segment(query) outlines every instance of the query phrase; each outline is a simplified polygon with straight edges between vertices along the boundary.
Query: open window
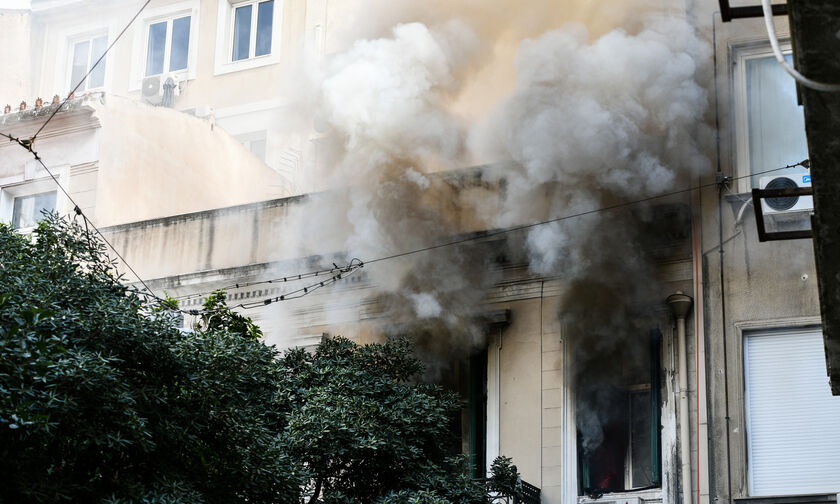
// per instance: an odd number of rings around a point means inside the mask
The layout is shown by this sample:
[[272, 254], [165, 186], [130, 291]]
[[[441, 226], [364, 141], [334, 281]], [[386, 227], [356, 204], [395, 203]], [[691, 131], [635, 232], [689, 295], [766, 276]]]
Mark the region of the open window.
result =
[[661, 333], [656, 330], [640, 338], [626, 338], [622, 345], [590, 361], [577, 377], [576, 403], [578, 459], [578, 494], [597, 497], [605, 493], [655, 488], [661, 486], [661, 460], [660, 414], [661, 409], [660, 364]]

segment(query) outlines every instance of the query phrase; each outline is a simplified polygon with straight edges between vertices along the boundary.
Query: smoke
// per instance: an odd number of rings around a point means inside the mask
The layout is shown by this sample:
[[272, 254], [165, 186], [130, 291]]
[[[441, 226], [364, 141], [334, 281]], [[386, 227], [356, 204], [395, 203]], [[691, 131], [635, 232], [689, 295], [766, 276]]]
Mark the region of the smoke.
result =
[[[296, 215], [299, 234], [308, 236], [300, 251], [301, 256], [342, 251], [365, 260], [427, 247], [471, 232], [520, 225], [580, 213], [674, 189], [678, 183], [709, 168], [704, 153], [711, 134], [704, 121], [709, 99], [701, 83], [711, 49], [685, 20], [648, 7], [655, 2], [606, 2], [594, 8], [587, 3], [534, 2], [533, 6], [512, 9], [501, 2], [392, 2], [378, 7], [378, 16], [357, 17], [372, 11], [355, 2], [347, 12], [334, 14], [343, 22], [327, 42], [329, 55], [303, 82], [299, 106], [321, 131], [312, 145], [319, 161], [308, 168], [314, 180], [327, 182]], [[434, 250], [379, 263], [365, 270], [377, 297], [382, 332], [411, 332], [431, 354], [451, 356], [453, 349], [469, 349], [482, 342], [483, 330], [476, 322], [486, 290], [499, 280], [498, 255], [524, 255], [533, 274], [562, 276], [567, 287], [558, 309], [577, 337], [576, 367], [599, 387], [609, 380], [596, 372], [604, 356], [641, 361], [625, 343], [630, 334], [646, 336], [660, 300], [653, 255], [663, 231], [658, 213], [641, 206], [555, 222], [510, 235], [506, 244], [477, 243]], [[474, 177], [444, 173], [483, 163], [496, 165]], [[593, 402], [580, 410], [602, 411], [601, 395], [592, 392]], [[588, 441], [596, 446], [603, 435], [595, 421]], [[347, 299], [325, 300], [325, 311]]]

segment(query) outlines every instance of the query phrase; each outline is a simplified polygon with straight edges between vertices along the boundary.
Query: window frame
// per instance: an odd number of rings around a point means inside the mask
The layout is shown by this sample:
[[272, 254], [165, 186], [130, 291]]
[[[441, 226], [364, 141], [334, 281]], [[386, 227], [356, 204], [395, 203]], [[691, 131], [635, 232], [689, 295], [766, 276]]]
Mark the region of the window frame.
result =
[[[753, 432], [754, 412], [750, 409], [751, 401], [750, 365], [747, 347], [747, 339], [771, 336], [789, 336], [793, 337], [806, 333], [823, 333], [820, 317], [803, 317], [795, 319], [787, 319], [745, 323], [736, 325], [740, 342], [740, 353], [737, 357], [741, 365], [742, 381], [740, 385], [743, 395], [741, 408], [744, 430], [743, 451], [744, 449], [743, 468], [747, 494], [751, 497], [770, 497], [770, 494], [759, 492], [754, 485], [755, 469], [753, 460], [755, 447], [755, 441]], [[772, 496], [783, 495], [781, 496], [801, 494], [795, 491], [787, 494], [780, 494], [771, 491]], [[824, 493], [819, 490], [806, 490], [805, 495]], [[826, 375], [826, 386], [829, 381]]]
[[[0, 190], [0, 215], [4, 223], [11, 223], [13, 217], [14, 205], [15, 198], [30, 196], [50, 192], [56, 192], [55, 211], [62, 215], [66, 206], [66, 198], [60, 191], [51, 177], [47, 176], [32, 180], [26, 180], [21, 182], [3, 186]], [[36, 227], [33, 226], [15, 229], [18, 233], [25, 234], [31, 233]], [[60, 175], [59, 179], [64, 185], [66, 177]]]
[[[198, 34], [200, 27], [200, 0], [189, 0], [168, 5], [146, 11], [143, 17], [134, 32], [134, 42], [132, 54], [131, 77], [129, 91], [140, 91], [144, 78], [160, 76], [162, 82], [166, 76], [174, 76], [178, 82], [186, 81], [195, 79], [199, 48], [198, 39]], [[173, 71], [168, 71], [171, 55], [171, 41], [173, 21], [185, 17], [190, 17], [190, 31], [188, 40], [187, 59], [187, 68]], [[166, 21], [165, 48], [164, 52], [163, 73], [146, 76], [146, 70], [150, 29], [151, 25]]]
[[[64, 80], [67, 84], [67, 90], [73, 89], [78, 83], [73, 80], [73, 66], [75, 54], [75, 46], [80, 43], [89, 42], [88, 54], [88, 58], [85, 72], [90, 72], [93, 61], [93, 40], [104, 37], [106, 41], [106, 50], [110, 42], [109, 35], [107, 28], [95, 31], [82, 33], [67, 38], [67, 66]], [[85, 77], [85, 87], [80, 87], [78, 91], [80, 93], [104, 90], [107, 86], [109, 73], [108, 57], [107, 54], [105, 58], [102, 62], [104, 65], [103, 78], [103, 82], [101, 86], [91, 87], [87, 85], [91, 75]]]
[[[190, 18], [190, 39], [192, 32], [192, 18], [189, 14], [170, 17], [148, 23], [146, 27], [145, 50], [145, 62], [143, 72], [143, 78], [173, 74], [177, 75], [183, 72], [188, 71], [189, 67], [190, 40], [188, 40], [187, 55], [187, 68], [175, 70], [168, 69], [171, 65], [172, 46], [174, 21], [186, 18]], [[166, 29], [164, 33], [164, 52], [161, 73], [148, 74], [148, 56], [151, 31], [152, 26], [161, 23], [166, 23]]]
[[[258, 5], [266, 0], [218, 0], [217, 32], [214, 71], [214, 75], [218, 75], [261, 67], [278, 63], [280, 59], [279, 51], [281, 46], [280, 39], [283, 32], [282, 27], [282, 16], [283, 4], [282, 0], [273, 0], [272, 24], [270, 52], [264, 55], [256, 56], [256, 39], [257, 27], [255, 23], [258, 16]], [[236, 9], [252, 4], [252, 28], [249, 34], [250, 45], [248, 58], [237, 60], [233, 59], [234, 26]]]
[[[736, 186], [739, 193], [749, 193], [752, 189], [752, 178], [750, 158], [749, 119], [746, 64], [747, 60], [774, 57], [773, 50], [767, 41], [763, 39], [754, 41], [746, 41], [730, 45], [731, 76], [732, 112], [734, 123], [732, 130], [733, 159], [736, 173], [739, 178]], [[782, 38], [779, 43], [781, 51], [786, 56], [792, 54], [792, 46], [789, 38]]]

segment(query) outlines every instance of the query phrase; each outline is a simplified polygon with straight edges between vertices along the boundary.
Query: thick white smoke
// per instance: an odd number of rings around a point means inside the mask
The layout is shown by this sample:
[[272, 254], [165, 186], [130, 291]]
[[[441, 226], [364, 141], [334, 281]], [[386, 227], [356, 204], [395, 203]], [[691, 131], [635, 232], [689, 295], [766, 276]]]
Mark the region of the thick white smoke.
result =
[[[671, 189], [708, 166], [700, 142], [709, 136], [702, 122], [708, 105], [706, 92], [698, 82], [699, 62], [708, 61], [709, 49], [683, 20], [658, 16], [628, 24], [632, 29], [597, 30], [604, 34], [592, 38], [583, 24], [569, 24], [521, 41], [515, 63], [515, 87], [503, 100], [476, 104], [467, 95], [494, 62], [491, 46], [511, 33], [503, 25], [489, 30], [488, 19], [437, 19], [436, 25], [413, 22], [396, 25], [386, 37], [358, 41], [326, 59], [304, 94], [313, 99], [309, 111], [325, 132], [317, 142], [319, 165], [311, 167], [316, 178], [329, 181], [327, 191], [314, 195], [296, 216], [301, 235], [308, 236], [299, 254], [308, 255], [342, 251], [365, 260], [436, 244], [465, 232], [513, 226], [581, 212]], [[487, 287], [496, 282], [493, 246], [450, 247], [377, 264], [365, 270], [379, 294], [383, 322], [414, 322], [447, 346], [457, 342], [472, 344], [481, 339], [473, 323]], [[599, 281], [606, 301], [619, 295], [642, 305], [654, 290], [652, 263], [642, 242], [645, 212], [610, 212], [531, 228], [527, 234], [513, 234], [506, 247], [523, 250], [533, 272], [564, 275], [571, 287], [563, 308], [575, 310], [576, 287]], [[500, 163], [494, 174], [504, 179], [503, 190], [488, 176], [475, 190], [441, 176], [441, 171], [462, 169], [476, 162]], [[627, 321], [593, 316], [606, 335]], [[461, 114], [464, 102], [483, 111]]]

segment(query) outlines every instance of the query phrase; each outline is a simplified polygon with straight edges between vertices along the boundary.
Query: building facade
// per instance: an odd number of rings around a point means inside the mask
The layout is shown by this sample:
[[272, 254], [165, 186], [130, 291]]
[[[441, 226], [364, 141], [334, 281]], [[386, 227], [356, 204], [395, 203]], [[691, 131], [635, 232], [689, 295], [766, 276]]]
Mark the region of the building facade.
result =
[[[156, 292], [180, 298], [183, 309], [199, 309], [204, 295], [225, 287], [229, 301], [259, 322], [269, 342], [285, 347], [317, 345], [325, 335], [348, 335], [364, 343], [397, 334], [411, 334], [429, 367], [428, 377], [461, 393], [464, 403], [457, 434], [481, 476], [497, 454], [512, 457], [525, 480], [540, 488], [542, 502], [785, 503], [836, 502], [840, 484], [840, 432], [835, 426], [840, 398], [831, 396], [825, 371], [813, 250], [809, 240], [759, 242], [750, 191], [782, 176], [802, 181], [808, 152], [795, 86], [773, 59], [760, 18], [723, 23], [713, 2], [657, 6], [691, 26], [710, 49], [696, 65], [697, 79], [708, 93], [708, 109], [695, 119], [697, 134], [715, 140], [701, 144], [705, 170], [680, 172], [677, 188], [690, 188], [637, 207], [622, 207], [598, 222], [579, 225], [585, 232], [562, 246], [584, 250], [571, 264], [593, 262], [599, 272], [572, 273], [570, 267], [549, 273], [536, 269], [517, 228], [555, 217], [535, 195], [533, 216], [499, 226], [515, 188], [514, 170], [505, 163], [422, 173], [408, 189], [385, 176], [376, 182], [440, 220], [439, 232], [392, 244], [393, 255], [446, 243], [446, 247], [403, 257], [349, 255], [347, 224], [322, 208], [344, 208], [337, 201], [376, 197], [313, 177], [330, 158], [317, 117], [301, 127], [295, 108], [300, 95], [284, 85], [306, 63], [351, 49], [340, 33], [353, 7], [339, 1], [154, 0], [83, 83], [70, 107], [57, 114], [37, 143], [43, 158], [126, 260]], [[0, 84], [4, 101], [66, 93], [87, 73], [139, 7], [136, 1], [33, 0], [31, 12], [0, 12], [7, 34], [31, 56], [20, 76]], [[0, 147], [0, 180], [2, 216], [23, 230], [32, 225], [40, 208], [72, 210], [27, 152], [12, 144]], [[46, 119], [31, 106], [0, 115], [0, 131], [24, 137]], [[807, 200], [768, 213], [766, 226], [785, 230], [808, 224]], [[318, 283], [355, 259], [366, 265], [323, 289]], [[314, 293], [292, 300], [278, 299], [305, 287]], [[399, 201], [392, 206], [365, 208], [400, 213]], [[312, 282], [294, 276], [315, 272]], [[616, 254], [593, 257], [613, 246]]]

